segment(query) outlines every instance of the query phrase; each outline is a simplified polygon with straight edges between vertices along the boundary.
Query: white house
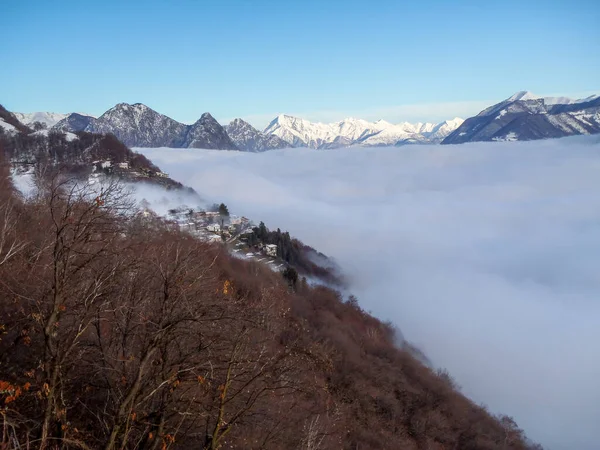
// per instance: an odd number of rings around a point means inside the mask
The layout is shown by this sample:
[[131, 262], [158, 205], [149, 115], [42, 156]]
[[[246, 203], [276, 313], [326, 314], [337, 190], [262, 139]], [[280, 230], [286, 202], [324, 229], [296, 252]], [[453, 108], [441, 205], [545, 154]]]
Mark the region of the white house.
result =
[[128, 169], [129, 167], [129, 163], [127, 162], [120, 162], [122, 163], [118, 163], [118, 167], [121, 169]]
[[265, 248], [265, 252], [268, 256], [275, 257], [277, 256], [277, 245], [273, 244], [268, 244], [263, 248]]
[[213, 224], [211, 224], [206, 227], [206, 230], [210, 232], [216, 233], [220, 233], [221, 229], [220, 225], [217, 223]]

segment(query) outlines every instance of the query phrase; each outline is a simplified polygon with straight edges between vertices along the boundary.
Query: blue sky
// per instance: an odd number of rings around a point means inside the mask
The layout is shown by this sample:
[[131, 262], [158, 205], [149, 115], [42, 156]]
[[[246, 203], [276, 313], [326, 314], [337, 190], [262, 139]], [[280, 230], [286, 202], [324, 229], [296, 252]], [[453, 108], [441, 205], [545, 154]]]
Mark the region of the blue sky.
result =
[[592, 0], [551, 1], [435, 1], [424, 2], [331, 0], [312, 1], [218, 0], [66, 1], [15, 1], [4, 4], [0, 24], [5, 37], [0, 75], [0, 103], [14, 111], [87, 112], [98, 115], [118, 102], [141, 102], [182, 122], [193, 122], [206, 110], [222, 121], [242, 116], [261, 128], [278, 113], [297, 114], [312, 120], [339, 120], [348, 116], [395, 121], [434, 121], [471, 114], [522, 89], [541, 95], [587, 95], [600, 92], [600, 25], [600, 2]]

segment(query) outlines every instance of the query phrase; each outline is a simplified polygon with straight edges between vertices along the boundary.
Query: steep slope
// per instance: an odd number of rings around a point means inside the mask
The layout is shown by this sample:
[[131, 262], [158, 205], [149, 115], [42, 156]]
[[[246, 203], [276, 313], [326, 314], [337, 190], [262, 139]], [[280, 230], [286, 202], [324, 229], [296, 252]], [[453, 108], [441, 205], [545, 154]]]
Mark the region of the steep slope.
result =
[[22, 123], [29, 126], [37, 122], [43, 124], [46, 128], [50, 128], [57, 124], [60, 121], [66, 118], [69, 114], [65, 114], [50, 112], [42, 112], [24, 113], [20, 113], [16, 112], [15, 115]]
[[224, 128], [208, 113], [204, 113], [199, 120], [188, 128], [183, 143], [179, 146], [191, 148], [217, 149], [230, 150], [236, 150], [238, 149], [228, 135]]
[[71, 113], [61, 120], [55, 124], [52, 128], [60, 131], [73, 133], [86, 130], [90, 124], [96, 121], [97, 119], [91, 116], [84, 115], [77, 113]]
[[522, 91], [497, 104], [491, 106], [482, 111], [476, 116], [470, 118], [443, 140], [442, 144], [455, 144], [478, 141], [513, 140], [531, 140], [547, 138], [563, 137], [572, 135], [600, 133], [600, 96], [594, 96], [583, 99], [577, 100], [562, 97], [558, 98], [540, 98], [527, 91]]
[[248, 123], [238, 118], [233, 120], [230, 124], [225, 127], [227, 133], [238, 149], [251, 152], [258, 152], [289, 147], [291, 145], [277, 136], [272, 134], [266, 134], [261, 132]]
[[[156, 182], [167, 188], [183, 188], [143, 156], [134, 153], [114, 136], [80, 132], [76, 140], [47, 130], [31, 134], [0, 134], [0, 227], [10, 250], [2, 255], [0, 292], [2, 325], [0, 344], [0, 404], [10, 405], [2, 410], [13, 449], [35, 439], [42, 441], [48, 410], [53, 414], [47, 440], [70, 448], [114, 448], [115, 435], [121, 448], [175, 448], [289, 448], [352, 449], [356, 448], [534, 450], [512, 418], [494, 416], [462, 395], [447, 372], [436, 372], [419, 361], [391, 327], [362, 310], [354, 297], [344, 301], [341, 293], [298, 279], [291, 280], [263, 265], [230, 257], [223, 246], [209, 245], [146, 211], [134, 214], [118, 185], [108, 184], [102, 192], [83, 184], [80, 189], [66, 189], [53, 170], [39, 171], [44, 180], [36, 202], [25, 202], [14, 193], [5, 161], [22, 160], [28, 167], [52, 154], [48, 162], [88, 178], [91, 171], [130, 181]], [[282, 252], [305, 247], [286, 233], [265, 229], [267, 242], [278, 242]], [[205, 113], [196, 129], [214, 132], [214, 119]], [[59, 309], [47, 286], [61, 294]], [[0, 116], [15, 121], [0, 107]], [[61, 268], [61, 280], [56, 279], [56, 266]], [[40, 361], [52, 370], [39, 369]]]
[[28, 133], [32, 131], [32, 130], [22, 123], [19, 120], [15, 115], [7, 110], [0, 104], [0, 127], [3, 131], [12, 133], [13, 132], [21, 132]]
[[107, 111], [96, 120], [90, 122], [85, 131], [99, 133], [112, 133], [128, 146], [149, 147], [182, 147], [182, 138], [186, 133], [187, 129], [186, 125], [180, 123], [151, 109], [145, 105], [138, 103], [132, 105], [125, 103], [120, 103]]
[[[147, 449], [155, 448], [184, 449], [401, 449], [528, 450], [534, 448], [511, 418], [495, 417], [460, 394], [447, 372], [434, 372], [400, 347], [394, 329], [363, 311], [355, 299], [344, 302], [341, 295], [327, 288], [299, 281], [291, 283], [265, 266], [232, 258], [219, 246], [205, 243], [152, 215], [134, 214], [119, 201], [120, 190], [62, 192], [50, 176], [35, 202], [24, 202], [10, 190], [9, 171], [1, 170], [0, 181], [0, 229], [6, 230], [11, 251], [4, 252], [0, 272], [2, 335], [0, 342], [0, 399], [6, 429], [3, 449], [24, 449], [30, 441], [39, 442], [36, 448]], [[58, 308], [56, 302], [52, 289], [61, 296]]]
[[272, 134], [294, 146], [303, 146], [313, 148], [332, 148], [353, 145], [373, 146], [394, 145], [401, 145], [411, 143], [437, 143], [462, 123], [462, 119], [457, 118], [437, 124], [429, 123], [420, 123], [412, 124], [408, 123], [392, 124], [383, 120], [372, 122], [360, 119], [348, 118], [338, 122], [327, 124], [311, 122], [307, 120], [285, 115], [280, 115], [272, 121], [265, 130], [265, 134]]

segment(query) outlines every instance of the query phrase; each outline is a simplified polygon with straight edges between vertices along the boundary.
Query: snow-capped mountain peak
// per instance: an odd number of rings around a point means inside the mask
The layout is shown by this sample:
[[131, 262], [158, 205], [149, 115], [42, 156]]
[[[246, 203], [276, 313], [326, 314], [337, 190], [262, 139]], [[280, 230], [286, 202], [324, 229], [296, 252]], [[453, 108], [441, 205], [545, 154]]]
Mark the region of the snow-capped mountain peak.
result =
[[444, 140], [443, 144], [457, 144], [467, 142], [480, 141], [528, 140], [559, 137], [581, 134], [590, 134], [600, 132], [600, 96], [590, 96], [584, 99], [573, 99], [565, 97], [538, 97], [527, 91], [522, 91], [497, 104], [488, 107], [475, 116], [468, 119]]
[[383, 119], [379, 119], [373, 123], [378, 127], [380, 127], [383, 129], [388, 128], [393, 126], [393, 124]]
[[381, 119], [374, 122], [350, 117], [341, 121], [327, 124], [311, 122], [307, 120], [287, 115], [279, 115], [268, 125], [264, 132], [278, 137], [293, 146], [302, 146], [314, 148], [327, 148], [345, 146], [354, 144], [367, 146], [382, 145], [398, 145], [406, 143], [437, 143], [462, 123], [462, 119], [455, 119], [438, 124], [428, 123], [421, 123], [413, 124], [406, 122], [396, 125]]
[[44, 112], [22, 113], [14, 113], [14, 114], [20, 122], [27, 126], [31, 125], [36, 122], [42, 123], [47, 129], [53, 126], [58, 122], [63, 119], [68, 115], [66, 114], [57, 113], [51, 112]]
[[229, 136], [226, 131], [214, 118], [210, 113], [207, 112], [202, 114], [199, 120], [192, 125], [188, 127], [182, 147], [192, 148], [217, 149], [237, 150], [238, 149]]
[[525, 100], [535, 100], [541, 98], [528, 91], [521, 91], [516, 93], [507, 99], [506, 101], [510, 102], [514, 101]]
[[291, 145], [274, 135], [262, 133], [247, 122], [237, 117], [225, 127], [227, 133], [236, 146], [241, 150], [252, 152], [257, 152], [288, 147]]
[[125, 103], [119, 103], [108, 110], [97, 119], [91, 122], [86, 126], [85, 131], [100, 133], [113, 133], [128, 146], [178, 146], [181, 142], [186, 126], [153, 110], [145, 105], [140, 103], [131, 104]]

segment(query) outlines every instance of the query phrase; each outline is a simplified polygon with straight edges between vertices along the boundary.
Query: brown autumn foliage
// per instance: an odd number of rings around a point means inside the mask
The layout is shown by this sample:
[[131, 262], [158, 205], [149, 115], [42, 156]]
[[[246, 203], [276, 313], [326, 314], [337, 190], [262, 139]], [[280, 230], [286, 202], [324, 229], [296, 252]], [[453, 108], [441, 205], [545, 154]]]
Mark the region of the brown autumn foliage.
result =
[[0, 449], [226, 449], [533, 449], [518, 426], [508, 417], [496, 418], [455, 390], [446, 373], [436, 373], [395, 345], [394, 330], [329, 289], [298, 283], [294, 291], [281, 276], [260, 265], [231, 258], [219, 247], [202, 243], [185, 234], [163, 227], [162, 222], [133, 214], [118, 184], [110, 184], [94, 192], [57, 175], [38, 183], [41, 191], [34, 198], [23, 200], [13, 191], [5, 164], [0, 168]]

